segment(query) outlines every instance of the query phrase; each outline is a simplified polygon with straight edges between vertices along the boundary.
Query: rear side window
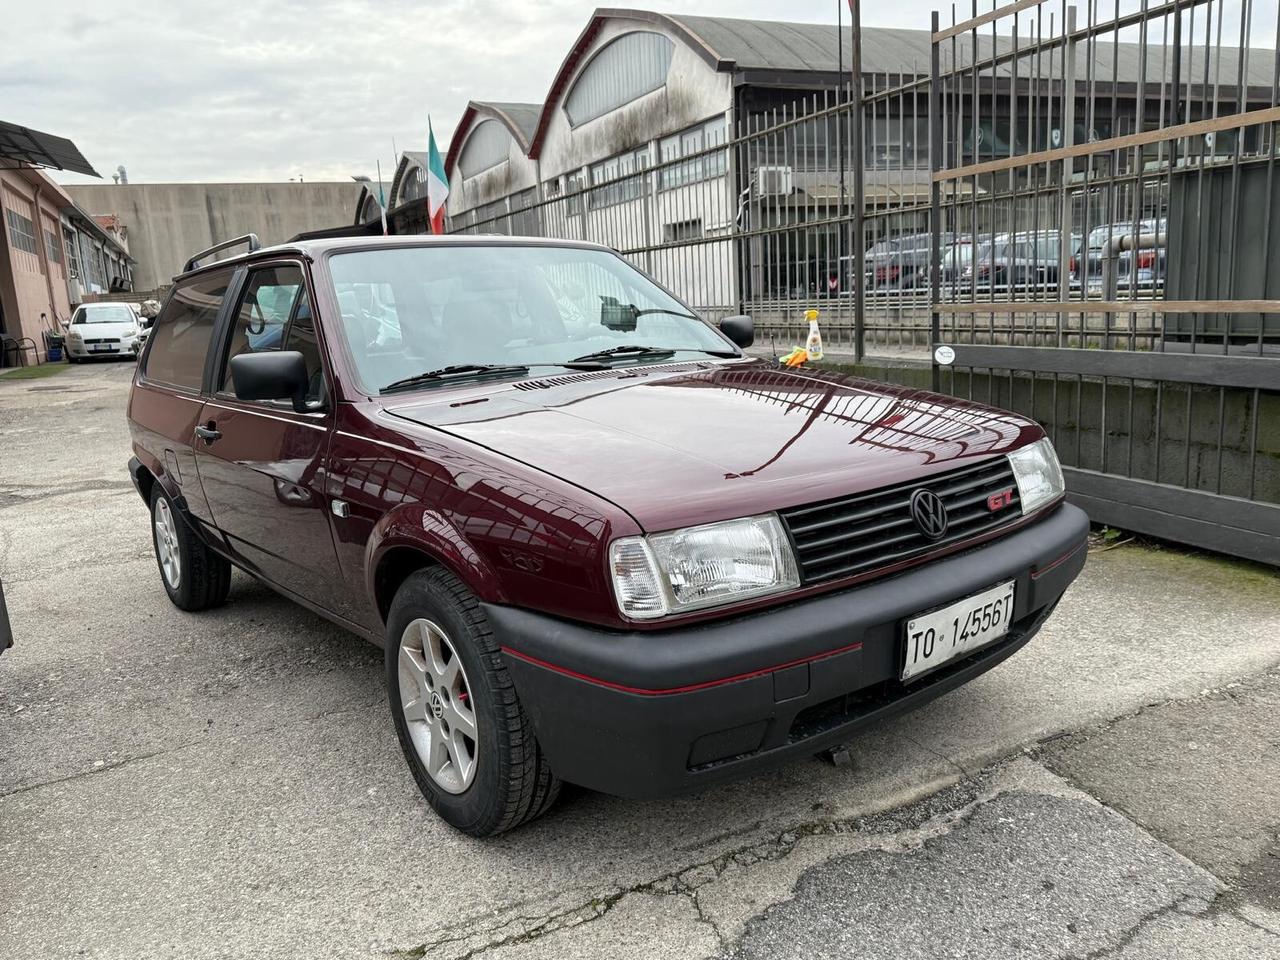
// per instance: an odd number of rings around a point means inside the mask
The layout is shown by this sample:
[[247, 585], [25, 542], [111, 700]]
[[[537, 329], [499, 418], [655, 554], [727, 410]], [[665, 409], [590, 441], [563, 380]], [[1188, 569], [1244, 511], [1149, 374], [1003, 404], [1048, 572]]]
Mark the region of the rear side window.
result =
[[152, 328], [144, 373], [147, 379], [197, 391], [201, 388], [206, 357], [217, 317], [231, 277], [230, 271], [200, 277], [179, 285]]

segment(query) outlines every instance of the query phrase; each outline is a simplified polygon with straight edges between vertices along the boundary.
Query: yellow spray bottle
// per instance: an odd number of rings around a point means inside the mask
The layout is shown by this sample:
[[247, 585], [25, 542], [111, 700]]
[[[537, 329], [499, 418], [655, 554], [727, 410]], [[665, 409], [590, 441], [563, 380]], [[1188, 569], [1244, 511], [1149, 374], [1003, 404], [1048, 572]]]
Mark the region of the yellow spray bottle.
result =
[[816, 361], [821, 360], [823, 356], [822, 342], [818, 324], [819, 311], [815, 309], [806, 310], [805, 316], [809, 323], [809, 331], [805, 349], [808, 355], [808, 359]]

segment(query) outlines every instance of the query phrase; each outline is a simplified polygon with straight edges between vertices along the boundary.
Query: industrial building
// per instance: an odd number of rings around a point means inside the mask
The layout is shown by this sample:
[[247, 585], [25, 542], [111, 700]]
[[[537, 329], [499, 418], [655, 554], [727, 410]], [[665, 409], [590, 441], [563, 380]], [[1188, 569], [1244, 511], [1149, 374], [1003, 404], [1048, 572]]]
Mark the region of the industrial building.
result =
[[0, 365], [42, 362], [47, 354], [46, 333], [60, 333], [62, 323], [86, 294], [131, 288], [132, 268], [126, 230], [112, 218], [96, 218], [77, 206], [67, 190], [53, 181], [41, 168], [65, 169], [92, 175], [97, 174], [70, 140], [14, 124], [0, 122], [0, 357]]
[[[860, 178], [869, 217], [864, 243], [924, 229], [929, 198], [928, 74], [932, 47], [929, 30], [862, 28], [860, 75], [863, 97], [861, 150], [854, 150], [848, 84], [853, 34], [848, 27], [667, 14], [631, 9], [598, 9], [562, 59], [549, 90], [522, 104], [472, 100], [451, 137], [445, 166], [450, 180], [448, 231], [526, 234], [595, 240], [612, 245], [709, 315], [742, 309], [747, 302], [848, 287], [849, 225], [855, 175]], [[1068, 122], [1054, 106], [1056, 92], [1037, 80], [1037, 65], [1017, 56], [1017, 37], [967, 35], [942, 56], [945, 71], [967, 57], [1008, 59], [972, 91], [959, 82], [945, 94], [944, 151], [953, 166], [1132, 133], [1167, 123], [1157, 85], [1141, 83], [1174, 58], [1158, 46], [1086, 40], [1073, 47], [1078, 108]], [[1221, 49], [1206, 63], [1202, 47], [1183, 50], [1184, 116], [1189, 120], [1269, 102], [1274, 54], [1256, 50], [1242, 66], [1239, 50]], [[425, 232], [423, 154], [403, 154], [389, 194], [393, 232]], [[1091, 197], [1078, 170], [1076, 228], [1118, 218], [1130, 201], [1117, 193]], [[951, 229], [968, 232], [1012, 227], [983, 221], [987, 208], [976, 202]], [[978, 200], [1002, 188], [981, 175], [947, 187]], [[1226, 157], [1236, 148], [1231, 136], [1192, 145], [1192, 150]], [[355, 211], [356, 226], [378, 219], [378, 205], [366, 199]], [[1138, 198], [1144, 215], [1162, 216], [1163, 195]], [[1243, 153], [1257, 149], [1260, 127], [1244, 131]], [[1247, 75], [1242, 106], [1231, 82], [1242, 68]], [[1216, 77], [1211, 89], [1193, 78]]]

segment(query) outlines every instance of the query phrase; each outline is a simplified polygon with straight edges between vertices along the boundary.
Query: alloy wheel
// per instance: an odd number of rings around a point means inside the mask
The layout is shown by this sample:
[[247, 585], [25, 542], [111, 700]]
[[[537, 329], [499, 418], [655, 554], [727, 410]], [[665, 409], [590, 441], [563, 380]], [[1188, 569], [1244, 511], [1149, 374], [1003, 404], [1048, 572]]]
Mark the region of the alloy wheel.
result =
[[443, 790], [452, 794], [463, 793], [474, 780], [478, 751], [477, 722], [465, 669], [451, 640], [440, 626], [421, 617], [409, 623], [402, 634], [399, 657], [399, 693], [409, 735], [419, 758], [432, 780]]
[[164, 578], [171, 589], [177, 590], [181, 581], [181, 563], [176, 522], [168, 502], [162, 497], [156, 500], [154, 523], [157, 555]]

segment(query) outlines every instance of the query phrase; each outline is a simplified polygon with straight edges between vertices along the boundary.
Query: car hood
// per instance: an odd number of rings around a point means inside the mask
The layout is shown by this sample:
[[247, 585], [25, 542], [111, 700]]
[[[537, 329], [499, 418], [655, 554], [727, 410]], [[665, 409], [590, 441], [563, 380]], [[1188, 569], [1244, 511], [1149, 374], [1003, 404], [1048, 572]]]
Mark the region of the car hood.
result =
[[903, 482], [1021, 446], [1043, 434], [1033, 422], [1006, 412], [931, 393], [823, 372], [783, 370], [763, 361], [738, 361], [656, 365], [583, 373], [453, 389], [386, 402], [383, 413], [463, 438], [566, 480], [612, 501], [651, 531], [770, 511]]

